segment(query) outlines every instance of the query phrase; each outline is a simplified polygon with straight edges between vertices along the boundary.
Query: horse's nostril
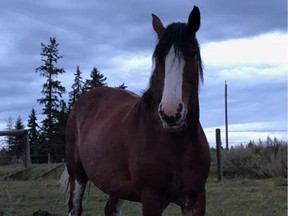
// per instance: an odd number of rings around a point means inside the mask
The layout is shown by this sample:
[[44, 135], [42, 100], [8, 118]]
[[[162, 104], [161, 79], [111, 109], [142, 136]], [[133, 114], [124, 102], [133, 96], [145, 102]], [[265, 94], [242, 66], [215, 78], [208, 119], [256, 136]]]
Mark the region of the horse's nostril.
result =
[[181, 115], [179, 111], [177, 114], [176, 112], [175, 119], [176, 122], [180, 120], [182, 115]]
[[179, 103], [179, 105], [177, 109], [177, 112], [180, 113], [183, 109], [183, 104], [181, 103]]

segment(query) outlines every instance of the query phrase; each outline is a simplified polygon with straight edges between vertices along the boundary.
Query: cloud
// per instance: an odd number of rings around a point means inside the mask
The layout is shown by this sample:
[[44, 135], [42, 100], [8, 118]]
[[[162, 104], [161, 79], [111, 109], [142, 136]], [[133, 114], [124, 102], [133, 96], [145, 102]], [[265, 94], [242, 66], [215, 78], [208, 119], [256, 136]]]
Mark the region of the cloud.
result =
[[233, 124], [239, 122], [243, 123], [253, 121], [260, 122], [264, 119], [270, 120], [277, 119], [281, 125], [287, 118], [287, 60], [287, 34], [279, 33], [273, 33], [261, 35], [256, 37], [228, 40], [217, 42], [210, 42], [204, 45], [202, 49], [202, 55], [205, 65], [205, 84], [201, 91], [202, 118], [206, 127], [224, 123], [224, 82], [228, 81], [228, 100], [230, 117], [230, 123]]
[[261, 1], [261, 5], [258, 1], [251, 1], [247, 2], [241, 1], [232, 1], [220, 0], [216, 2], [198, 1], [196, 2], [200, 7], [202, 15], [202, 27], [200, 30], [201, 37], [204, 42], [211, 41], [225, 41], [231, 39], [251, 37], [269, 32], [281, 31], [286, 33], [287, 27], [287, 1], [283, 0], [278, 0], [277, 3], [267, 0]]
[[287, 51], [287, 34], [281, 33], [270, 33], [250, 38], [235, 39], [231, 40], [214, 42], [210, 42], [204, 45], [202, 51], [203, 58], [205, 59], [205, 64], [208, 64], [212, 66], [227, 65], [225, 66], [234, 65], [280, 65], [287, 68], [287, 60], [288, 56]]

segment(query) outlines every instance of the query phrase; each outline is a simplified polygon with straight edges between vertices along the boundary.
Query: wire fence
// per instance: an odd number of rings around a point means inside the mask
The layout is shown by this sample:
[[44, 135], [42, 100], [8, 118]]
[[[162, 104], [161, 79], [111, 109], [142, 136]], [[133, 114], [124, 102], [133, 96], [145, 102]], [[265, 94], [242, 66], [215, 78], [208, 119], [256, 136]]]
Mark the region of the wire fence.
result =
[[48, 164], [53, 163], [63, 163], [65, 160], [65, 156], [63, 155], [54, 155], [48, 154], [46, 155], [31, 155], [31, 160], [32, 164], [37, 164], [50, 163]]

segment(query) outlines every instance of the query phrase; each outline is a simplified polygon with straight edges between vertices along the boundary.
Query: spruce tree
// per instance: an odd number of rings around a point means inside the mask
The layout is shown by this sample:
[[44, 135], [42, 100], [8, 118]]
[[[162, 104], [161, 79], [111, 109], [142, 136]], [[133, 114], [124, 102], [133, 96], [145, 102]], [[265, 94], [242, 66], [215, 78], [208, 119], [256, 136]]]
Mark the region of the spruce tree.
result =
[[60, 103], [60, 108], [58, 113], [57, 114], [57, 122], [55, 126], [56, 130], [54, 134], [54, 147], [52, 152], [56, 157], [56, 155], [61, 157], [59, 159], [64, 157], [65, 151], [65, 144], [64, 146], [65, 140], [65, 133], [66, 125], [68, 117], [68, 109], [66, 104], [64, 100], [61, 100]]
[[41, 145], [40, 141], [39, 126], [37, 122], [37, 118], [35, 109], [33, 107], [31, 113], [29, 116], [28, 122], [28, 126], [30, 129], [29, 133], [29, 137], [30, 147], [31, 155], [36, 156], [40, 155], [39, 154], [40, 146]]
[[77, 66], [76, 72], [74, 73], [74, 77], [75, 76], [73, 85], [71, 86], [73, 91], [69, 92], [69, 109], [70, 111], [73, 105], [82, 93], [84, 82], [82, 79], [82, 73], [79, 68], [79, 66]]
[[65, 87], [63, 87], [58, 79], [58, 75], [62, 74], [66, 71], [62, 68], [59, 68], [55, 65], [59, 62], [57, 61], [63, 57], [58, 54], [58, 48], [59, 44], [57, 42], [55, 38], [50, 38], [50, 44], [46, 45], [41, 42], [42, 51], [41, 56], [41, 60], [44, 64], [37, 68], [35, 72], [40, 73], [40, 76], [45, 78], [46, 82], [43, 84], [43, 88], [41, 92], [44, 98], [37, 99], [39, 103], [44, 106], [43, 109], [43, 113], [46, 117], [42, 122], [42, 132], [45, 139], [45, 145], [42, 153], [47, 153], [53, 151], [54, 135], [56, 131], [55, 125], [57, 124], [57, 117], [58, 111], [61, 107], [62, 94], [65, 93]]
[[[12, 116], [9, 116], [6, 121], [6, 130], [13, 130], [14, 121]], [[8, 147], [8, 151], [10, 151], [11, 146], [13, 143], [13, 137], [11, 136], [6, 136], [6, 138], [4, 142], [5, 142]]]
[[[23, 135], [17, 135], [13, 137], [13, 141], [11, 146], [10, 147], [10, 154], [14, 156], [16, 156], [17, 159], [21, 158], [22, 154], [23, 154], [24, 146], [24, 139]], [[14, 127], [15, 130], [20, 130], [24, 129], [24, 125], [22, 120], [20, 116], [17, 117]]]
[[107, 86], [107, 84], [105, 82], [107, 78], [101, 73], [98, 71], [96, 67], [94, 67], [90, 74], [91, 79], [86, 79], [86, 81], [83, 88], [83, 92], [89, 91], [90, 90], [94, 88], [105, 86]]

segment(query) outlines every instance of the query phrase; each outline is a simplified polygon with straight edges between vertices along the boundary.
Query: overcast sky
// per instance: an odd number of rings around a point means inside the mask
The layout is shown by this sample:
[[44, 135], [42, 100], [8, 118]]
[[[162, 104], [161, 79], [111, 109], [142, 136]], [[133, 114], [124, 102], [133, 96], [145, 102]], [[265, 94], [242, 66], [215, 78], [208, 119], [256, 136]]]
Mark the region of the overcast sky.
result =
[[0, 130], [5, 130], [9, 115], [15, 119], [20, 115], [26, 125], [28, 116], [33, 108], [37, 109], [38, 118], [41, 119], [41, 108], [37, 103], [37, 98], [41, 97], [41, 85], [43, 81], [34, 69], [41, 65], [41, 43], [49, 44], [49, 37], [55, 37], [59, 44], [59, 52], [63, 57], [57, 66], [65, 69], [66, 73], [58, 77], [69, 92], [70, 91], [77, 65], [79, 65], [84, 78], [88, 78], [91, 71], [94, 66], [107, 77], [107, 81], [110, 86], [117, 86], [124, 82], [130, 90], [140, 94], [147, 87], [152, 68], [151, 54], [157, 41], [151, 23], [151, 13], [157, 14], [165, 25], [175, 22], [186, 22], [193, 5], [197, 5], [201, 12], [201, 27], [197, 35], [200, 44], [204, 66], [204, 83], [201, 87], [200, 93], [201, 109], [201, 121], [204, 127], [210, 143], [214, 143], [214, 130], [219, 127], [224, 129], [224, 84], [226, 79], [228, 86], [229, 126], [230, 131], [251, 131], [230, 133], [230, 139], [232, 143], [263, 139], [268, 135], [282, 139], [287, 139], [287, 62], [288, 58], [287, 23], [287, 0], [281, 0], [273, 1], [269, 0], [239, 1], [221, 0], [213, 1], [203, 0], [187, 1], [147, 0], [143, 1], [129, 0], [118, 1], [94, 0], [59, 0], [55, 1], [47, 0], [36, 1], [30, 0], [0, 0]]

